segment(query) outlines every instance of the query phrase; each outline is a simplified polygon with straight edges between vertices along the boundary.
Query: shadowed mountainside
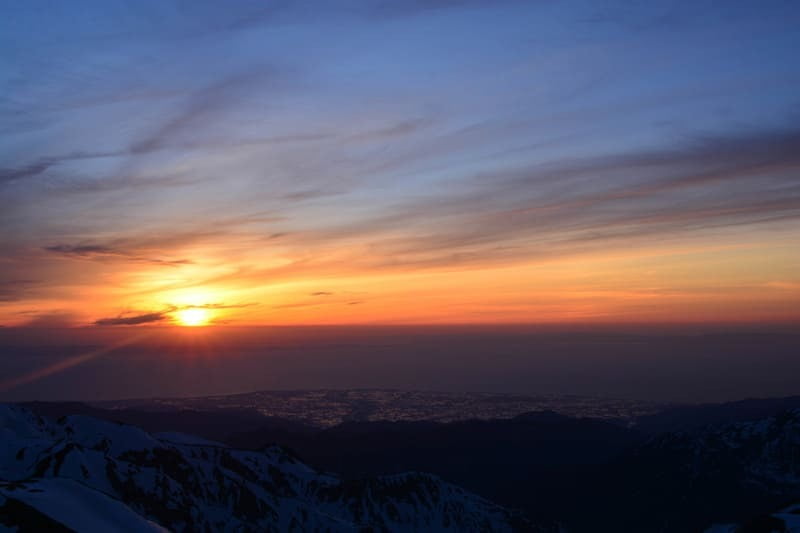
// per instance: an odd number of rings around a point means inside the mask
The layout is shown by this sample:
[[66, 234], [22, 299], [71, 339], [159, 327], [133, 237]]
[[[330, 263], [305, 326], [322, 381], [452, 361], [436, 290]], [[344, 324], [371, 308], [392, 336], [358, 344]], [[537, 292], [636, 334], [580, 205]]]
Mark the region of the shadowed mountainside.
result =
[[16, 406], [0, 405], [0, 507], [10, 512], [2, 517], [3, 525], [31, 527], [29, 520], [80, 531], [155, 531], [160, 525], [176, 531], [541, 531], [519, 514], [505, 509], [429, 474], [412, 473], [348, 480], [314, 470], [276, 446], [258, 451], [239, 450], [217, 443], [178, 433], [150, 434], [138, 428], [79, 415], [64, 417], [55, 422]]
[[[176, 430], [193, 432], [237, 447], [259, 451], [281, 445], [317, 468], [334, 472], [348, 480], [413, 471], [429, 472], [498, 503], [525, 511], [538, 524], [562, 523], [571, 531], [700, 531], [714, 524], [747, 524], [778, 509], [800, 495], [800, 421], [799, 410], [785, 410], [798, 400], [794, 397], [672, 408], [659, 415], [645, 417], [634, 428], [602, 420], [572, 418], [549, 412], [530, 413], [505, 420], [472, 420], [447, 423], [429, 422], [349, 422], [328, 428], [316, 428], [298, 422], [262, 417], [258, 413], [225, 409], [210, 411], [163, 410], [150, 412], [124, 409], [107, 411], [75, 404], [30, 404], [34, 410], [56, 414], [82, 410], [102, 417], [136, 423], [154, 431]], [[677, 428], [682, 430], [657, 433], [659, 427]]]

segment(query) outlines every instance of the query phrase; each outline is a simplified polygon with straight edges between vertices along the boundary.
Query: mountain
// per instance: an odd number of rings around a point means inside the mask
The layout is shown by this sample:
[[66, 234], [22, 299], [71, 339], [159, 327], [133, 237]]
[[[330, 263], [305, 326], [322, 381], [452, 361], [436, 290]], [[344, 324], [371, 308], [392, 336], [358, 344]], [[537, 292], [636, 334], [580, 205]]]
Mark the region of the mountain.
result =
[[55, 419], [63, 416], [82, 415], [139, 427], [150, 433], [167, 432], [178, 432], [199, 436], [213, 441], [226, 442], [232, 434], [267, 427], [276, 431], [309, 432], [317, 429], [299, 421], [265, 416], [259, 412], [252, 409], [240, 408], [210, 408], [206, 409], [160, 408], [151, 404], [141, 408], [105, 409], [78, 402], [27, 402], [17, 404], [39, 415]]
[[0, 405], [0, 524], [32, 531], [49, 530], [158, 531], [160, 526], [176, 531], [538, 531], [518, 513], [514, 513], [429, 474], [409, 473], [349, 480], [316, 471], [277, 445], [258, 451], [244, 451], [195, 437], [172, 433], [151, 434], [135, 427], [78, 415], [53, 421], [18, 406]]
[[657, 412], [638, 416], [635, 420], [635, 427], [643, 432], [654, 435], [662, 433], [682, 431], [689, 431], [706, 426], [753, 420], [767, 417], [788, 409], [800, 408], [800, 396], [790, 396], [792, 397], [749, 399], [732, 402], [667, 407]]
[[[462, 420], [445, 423], [428, 421], [352, 421], [325, 428], [313, 427], [298, 421], [267, 418], [244, 407], [193, 411], [171, 408], [150, 412], [127, 409], [104, 410], [77, 404], [31, 404], [40, 413], [86, 412], [111, 420], [138, 421], [163, 445], [173, 447], [181, 437], [160, 432], [192, 429], [211, 440], [224, 440], [226, 445], [207, 443], [203, 445], [245, 454], [287, 457], [315, 472], [324, 471], [342, 487], [361, 486], [358, 498], [367, 498], [363, 480], [390, 479], [409, 471], [431, 472], [440, 483], [456, 485], [508, 508], [521, 509], [539, 528], [560, 524], [572, 532], [699, 532], [714, 527], [714, 531], [762, 532], [781, 520], [790, 526], [795, 512], [785, 506], [800, 499], [800, 409], [783, 409], [793, 398], [773, 400], [752, 400], [684, 409], [666, 418], [684, 429], [648, 435], [636, 425], [629, 427], [606, 420], [573, 418], [550, 412], [527, 413], [505, 420]], [[154, 513], [133, 508], [140, 516], [163, 525]], [[350, 525], [354, 516], [338, 513]], [[705, 414], [711, 425], [697, 425]], [[512, 512], [506, 522], [519, 520]], [[309, 508], [319, 502], [310, 496]], [[125, 503], [130, 500], [110, 494]]]
[[785, 506], [773, 513], [760, 515], [742, 524], [717, 524], [708, 529], [705, 533], [770, 533], [774, 532], [783, 533], [800, 533], [800, 503], [795, 503], [790, 505]]
[[[155, 411], [142, 411], [130, 408], [107, 410], [76, 403], [35, 402], [23, 405], [42, 415], [59, 416], [74, 413], [86, 413], [98, 418], [140, 426], [150, 432], [175, 431], [197, 434], [208, 439], [223, 441], [234, 448], [258, 450], [275, 445], [290, 449], [310, 465], [325, 471], [333, 471], [347, 480], [410, 471], [430, 472], [502, 505], [523, 510], [539, 524], [554, 524], [571, 515], [576, 493], [584, 491], [585, 479], [601, 466], [643, 441], [642, 435], [616, 423], [594, 419], [577, 419], [550, 412], [528, 413], [510, 419], [490, 420], [469, 420], [446, 423], [423, 421], [348, 422], [327, 428], [309, 426], [297, 421], [268, 418], [245, 410], [230, 408], [195, 411], [170, 407]], [[142, 408], [152, 408], [152, 404], [142, 404]]]
[[0, 527], [14, 528], [21, 533], [88, 531], [167, 532], [167, 530], [141, 516], [121, 502], [103, 493], [71, 479], [61, 478], [44, 478], [22, 481], [0, 482]]
[[512, 419], [463, 421], [447, 423], [427, 422], [350, 422], [312, 433], [283, 431], [267, 426], [255, 431], [231, 435], [229, 442], [236, 447], [256, 449], [277, 443], [290, 448], [315, 467], [336, 472], [348, 479], [414, 470], [430, 472], [502, 505], [523, 509], [538, 523], [568, 521], [574, 512], [578, 496], [583, 496], [585, 482], [596, 470], [644, 441], [643, 437], [634, 431], [610, 422], [593, 419], [577, 419], [550, 412], [523, 414]]
[[800, 497], [800, 409], [792, 409], [758, 420], [711, 426], [691, 431], [668, 433], [654, 438], [608, 466], [605, 477], [597, 483], [594, 490], [602, 490], [605, 496], [593, 510], [596, 518], [604, 522], [615, 521], [620, 531], [701, 531], [715, 524], [732, 523], [746, 524]]

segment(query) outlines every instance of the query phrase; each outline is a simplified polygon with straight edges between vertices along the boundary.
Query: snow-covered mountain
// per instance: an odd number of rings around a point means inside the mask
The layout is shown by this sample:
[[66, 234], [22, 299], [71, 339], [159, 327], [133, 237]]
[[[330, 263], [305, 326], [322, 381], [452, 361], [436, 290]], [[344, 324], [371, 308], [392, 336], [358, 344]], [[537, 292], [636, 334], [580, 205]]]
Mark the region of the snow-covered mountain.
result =
[[182, 434], [150, 434], [134, 427], [82, 416], [68, 416], [52, 422], [18, 406], [0, 405], [0, 527], [29, 531], [53, 530], [100, 531], [241, 531], [528, 531], [536, 529], [518, 515], [429, 474], [411, 473], [349, 481], [313, 469], [277, 446], [260, 451], [246, 451]]
[[769, 514], [760, 515], [743, 524], [717, 524], [706, 530], [704, 533], [800, 533], [800, 503], [796, 503], [782, 508], [776, 512]]
[[766, 491], [778, 493], [793, 492], [800, 489], [800, 409], [790, 409], [776, 415], [753, 421], [708, 426], [701, 431], [667, 433], [653, 440], [640, 450], [640, 455], [646, 456], [668, 451], [672, 456], [682, 459], [684, 471], [694, 478], [723, 473], [736, 479], [741, 483], [759, 487]]
[[767, 518], [785, 507], [787, 503], [800, 500], [800, 409], [790, 409], [759, 420], [715, 425], [689, 431], [666, 433], [637, 448], [620, 463], [614, 466], [614, 481], [620, 488], [616, 499], [622, 503], [617, 513], [625, 522], [624, 531], [702, 531], [716, 524], [743, 524], [741, 531], [772, 531], [767, 524], [778, 521], [775, 517]]

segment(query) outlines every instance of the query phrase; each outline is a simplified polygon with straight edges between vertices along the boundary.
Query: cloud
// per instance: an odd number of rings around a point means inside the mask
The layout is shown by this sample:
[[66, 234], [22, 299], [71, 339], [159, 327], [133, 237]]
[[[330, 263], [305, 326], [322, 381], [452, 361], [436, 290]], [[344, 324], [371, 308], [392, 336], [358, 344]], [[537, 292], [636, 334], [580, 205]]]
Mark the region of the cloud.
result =
[[180, 135], [188, 131], [196, 130], [202, 125], [213, 119], [213, 115], [241, 99], [247, 90], [252, 90], [256, 83], [271, 78], [273, 73], [271, 69], [262, 68], [243, 72], [236, 75], [229, 76], [206, 87], [190, 94], [184, 107], [162, 123], [153, 131], [143, 138], [132, 144], [129, 149], [132, 154], [143, 154], [163, 149], [180, 142]]
[[42, 248], [47, 252], [71, 258], [84, 259], [90, 260], [97, 259], [119, 259], [168, 266], [177, 266], [193, 264], [193, 261], [186, 259], [171, 260], [149, 257], [103, 245], [76, 245], [58, 244], [49, 246]]
[[310, 296], [329, 296], [335, 294], [331, 292], [320, 291], [316, 291], [318, 292], [314, 292], [310, 293]]
[[291, 309], [300, 308], [317, 307], [324, 304], [313, 302], [300, 302], [296, 303], [292, 303], [275, 305], [271, 306], [272, 309]]
[[90, 257], [98, 255], [123, 255], [123, 254], [105, 246], [99, 245], [54, 245], [43, 248], [46, 251], [70, 256], [85, 257]]
[[34, 162], [22, 167], [16, 168], [0, 168], [0, 184], [39, 175], [44, 172], [56, 162], [51, 159], [41, 159], [41, 160]]
[[405, 120], [379, 128], [374, 129], [351, 135], [348, 140], [383, 140], [389, 138], [405, 136], [415, 133], [431, 125], [434, 121], [429, 117]]
[[94, 321], [94, 325], [99, 326], [119, 326], [136, 325], [161, 322], [172, 319], [171, 314], [181, 310], [192, 309], [231, 309], [244, 308], [259, 305], [255, 302], [236, 304], [215, 303], [180, 305], [169, 305], [162, 311], [141, 313], [132, 315], [124, 314], [114, 317], [98, 319]]
[[39, 176], [47, 171], [51, 168], [65, 162], [122, 156], [127, 153], [124, 151], [112, 151], [110, 152], [98, 152], [94, 153], [80, 152], [40, 158], [26, 165], [15, 168], [0, 168], [0, 185], [7, 183]]
[[182, 280], [158, 291], [220, 283], [234, 283], [256, 287], [292, 279], [305, 279], [322, 274], [415, 269], [462, 268], [567, 257], [582, 253], [646, 247], [665, 239], [680, 240], [765, 224], [791, 224], [800, 218], [800, 183], [796, 178], [800, 165], [800, 129], [779, 129], [693, 139], [659, 149], [634, 151], [577, 160], [563, 160], [459, 178], [440, 190], [409, 197], [394, 197], [378, 211], [367, 211], [341, 224], [312, 223], [294, 230], [291, 218], [266, 217], [286, 228], [274, 245], [270, 240], [274, 227], [264, 231], [247, 216], [213, 222], [213, 231], [161, 233], [154, 241], [150, 236], [128, 244], [135, 250], [166, 250], [196, 238], [212, 243], [223, 239], [226, 247], [259, 239], [276, 247], [289, 262], [265, 269], [242, 261], [227, 272], [198, 279]]
[[358, 239], [365, 243], [375, 266], [439, 266], [560, 255], [591, 248], [633, 245], [661, 237], [675, 237], [709, 230], [800, 219], [800, 182], [796, 179], [800, 166], [800, 129], [777, 129], [717, 137], [706, 137], [675, 147], [537, 165], [516, 170], [482, 174], [473, 179], [456, 183], [443, 195], [432, 195], [393, 205], [376, 218], [298, 235], [303, 245]]
[[27, 279], [12, 279], [14, 280], [0, 281], [0, 302], [8, 302], [22, 300], [25, 294], [32, 288], [42, 283], [41, 280]]
[[180, 306], [171, 306], [169, 312], [184, 309], [233, 309], [250, 307], [260, 305], [256, 302], [249, 302], [251, 303], [233, 304], [214, 303], [200, 304], [196, 304]]
[[[60, 155], [41, 158], [20, 167], [0, 168], [0, 185], [8, 184], [18, 181], [40, 177], [49, 170], [63, 163], [80, 160], [111, 158], [130, 158], [143, 156], [165, 150], [200, 150], [209, 151], [294, 143], [310, 143], [333, 139], [335, 135], [331, 133], [315, 133], [234, 139], [214, 139], [206, 141], [189, 141], [170, 136], [188, 128], [189, 120], [200, 121], [200, 116], [182, 118], [177, 117], [169, 123], [163, 124], [159, 130], [135, 143], [131, 147], [115, 151], [92, 153], [83, 153]], [[150, 176], [139, 176], [125, 173], [133, 166], [129, 162], [115, 174], [92, 180], [87, 179], [71, 180], [62, 183], [57, 180], [49, 185], [64, 191], [86, 193], [153, 187], [182, 186], [196, 183], [202, 179], [183, 174]], [[391, 127], [385, 131], [367, 132], [362, 135], [400, 135], [400, 131], [391, 132]], [[325, 191], [319, 194], [336, 194], [333, 192]]]
[[148, 323], [153, 323], [160, 322], [168, 318], [165, 313], [157, 312], [152, 313], [129, 316], [121, 316], [109, 318], [102, 318], [95, 321], [94, 324], [98, 326], [138, 325]]
[[80, 323], [80, 317], [73, 312], [60, 310], [54, 310], [52, 311], [39, 311], [25, 312], [33, 317], [22, 325], [23, 327], [34, 328], [59, 328], [72, 327]]

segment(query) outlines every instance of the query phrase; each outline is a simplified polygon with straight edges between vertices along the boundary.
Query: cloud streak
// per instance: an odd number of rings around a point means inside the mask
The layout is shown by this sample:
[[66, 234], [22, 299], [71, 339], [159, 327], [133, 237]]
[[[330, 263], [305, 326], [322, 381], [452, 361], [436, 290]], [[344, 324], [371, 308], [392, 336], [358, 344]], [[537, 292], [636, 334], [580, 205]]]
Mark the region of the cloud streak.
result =
[[156, 312], [154, 313], [148, 313], [130, 316], [121, 316], [109, 318], [102, 318], [95, 321], [93, 325], [100, 326], [128, 326], [162, 322], [168, 318], [167, 313]]
[[168, 260], [144, 256], [110, 247], [102, 245], [93, 245], [91, 244], [79, 245], [58, 244], [44, 247], [44, 251], [57, 255], [69, 258], [88, 260], [123, 260], [167, 266], [177, 266], [193, 264], [193, 261], [186, 259]]
[[[467, 258], [483, 259], [505, 243], [521, 255], [535, 256], [543, 250], [537, 244], [556, 253], [560, 243], [576, 244], [635, 237], [672, 236], [682, 233], [800, 218], [800, 182], [796, 179], [800, 168], [800, 130], [778, 130], [704, 140], [682, 148], [599, 157], [576, 164], [569, 162], [513, 172], [509, 175], [485, 175], [473, 181], [473, 186], [451, 189], [447, 197], [434, 197], [409, 205], [399, 205], [381, 217], [350, 228], [338, 228], [317, 234], [320, 240], [348, 238], [367, 228], [366, 237], [379, 257], [410, 258], [432, 254], [435, 262]], [[380, 234], [390, 234], [410, 221], [423, 221], [413, 224], [415, 234], [381, 239]], [[520, 244], [518, 239], [526, 239], [529, 245]]]
[[172, 314], [184, 310], [195, 309], [221, 310], [246, 308], [258, 305], [258, 303], [251, 302], [238, 304], [211, 303], [180, 305], [172, 305], [168, 306], [162, 311], [133, 314], [122, 314], [115, 317], [102, 318], [98, 319], [92, 323], [96, 326], [136, 326], [144, 324], [149, 324], [162, 323], [173, 319]]
[[26, 293], [37, 286], [41, 285], [41, 280], [29, 279], [14, 279], [6, 281], [0, 281], [0, 302], [6, 301], [7, 302], [17, 301], [23, 299]]

